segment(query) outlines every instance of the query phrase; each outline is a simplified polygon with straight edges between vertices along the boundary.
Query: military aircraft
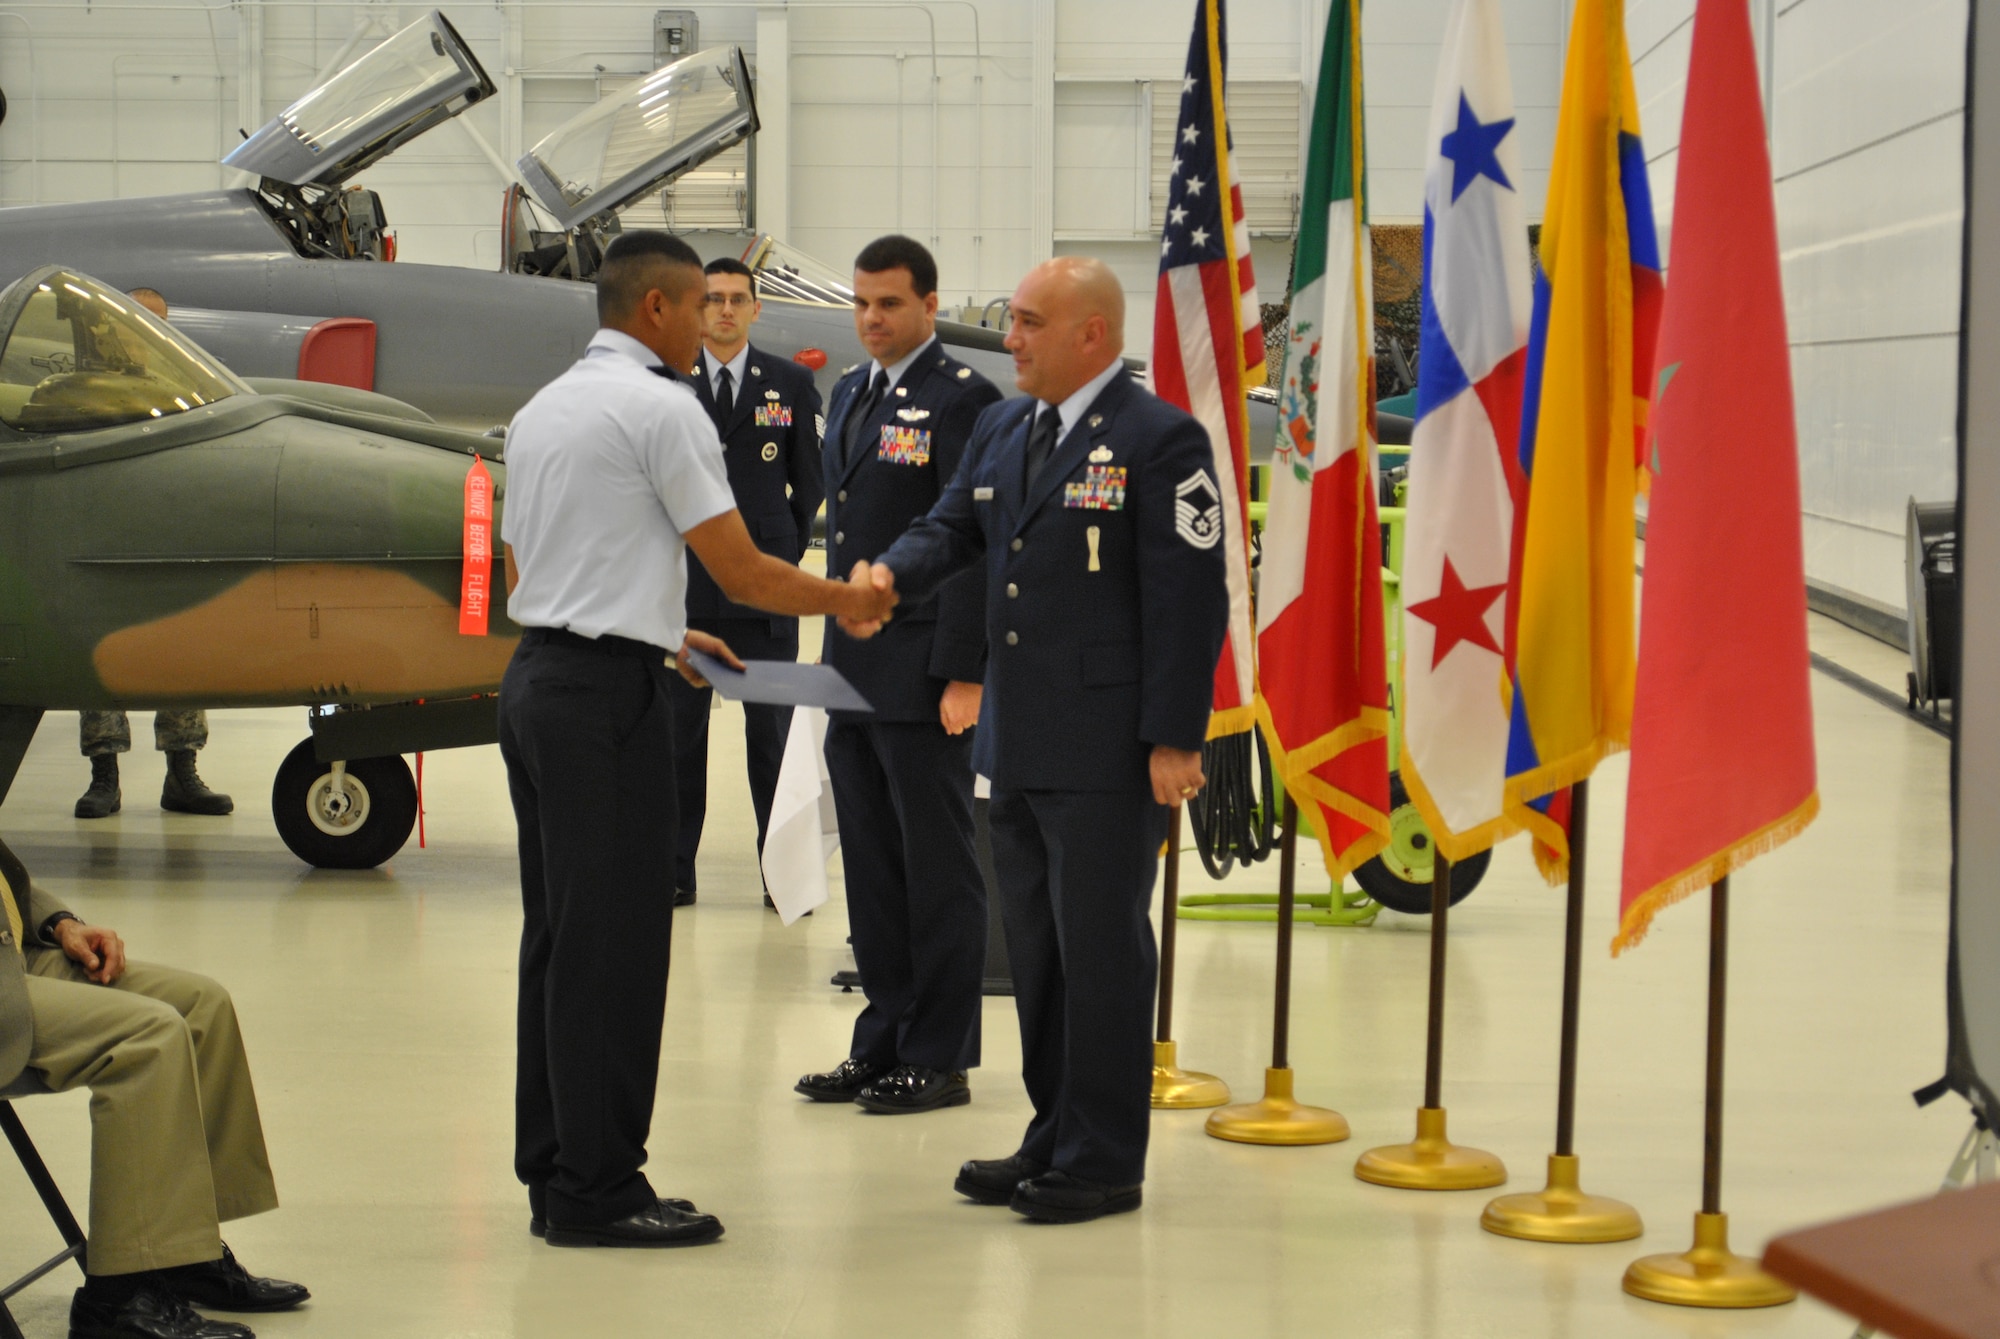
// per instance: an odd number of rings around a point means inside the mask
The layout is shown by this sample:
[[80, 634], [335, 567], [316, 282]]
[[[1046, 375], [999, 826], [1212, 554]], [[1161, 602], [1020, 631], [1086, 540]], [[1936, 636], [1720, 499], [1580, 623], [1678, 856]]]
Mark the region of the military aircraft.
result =
[[[240, 375], [339, 380], [413, 404], [441, 421], [483, 429], [507, 421], [527, 398], [576, 359], [595, 327], [594, 294], [587, 282], [621, 212], [757, 130], [756, 108], [747, 63], [737, 47], [702, 50], [663, 67], [624, 94], [611, 96], [538, 142], [519, 162], [523, 181], [504, 196], [502, 273], [398, 261], [380, 197], [351, 182], [370, 165], [495, 91], [481, 64], [441, 12], [431, 11], [296, 101], [223, 160], [260, 178], [256, 187], [124, 200], [0, 208], [0, 282], [47, 263], [70, 264], [121, 288], [149, 285], [167, 295], [174, 319]], [[757, 341], [814, 369], [825, 395], [842, 369], [866, 357], [853, 328], [846, 276], [770, 236], [705, 234], [691, 240], [707, 255], [737, 253], [757, 272], [766, 303]], [[1007, 388], [1013, 381], [1000, 330], [941, 320], [938, 334], [955, 354]], [[1268, 443], [1275, 432], [1275, 397], [1260, 396], [1253, 404], [1253, 439]], [[353, 350], [366, 326], [376, 339], [372, 359]], [[553, 226], [537, 226], [536, 201]]]
[[[342, 388], [283, 383], [261, 394], [197, 344], [123, 294], [70, 267], [40, 266], [0, 291], [0, 798], [4, 798], [44, 711], [92, 708], [310, 706], [312, 734], [283, 761], [273, 786], [273, 811], [281, 837], [305, 861], [323, 867], [364, 868], [386, 861], [407, 839], [416, 815], [416, 788], [400, 753], [493, 739], [493, 696], [520, 631], [497, 606], [485, 637], [458, 632], [467, 470], [492, 438], [431, 423], [405, 405]], [[494, 466], [496, 496], [504, 492], [504, 467]]]

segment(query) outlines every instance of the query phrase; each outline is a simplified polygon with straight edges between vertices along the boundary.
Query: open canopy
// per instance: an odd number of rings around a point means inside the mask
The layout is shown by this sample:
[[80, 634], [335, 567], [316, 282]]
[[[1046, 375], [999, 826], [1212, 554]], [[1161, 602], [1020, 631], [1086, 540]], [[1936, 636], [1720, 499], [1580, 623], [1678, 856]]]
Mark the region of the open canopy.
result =
[[740, 47], [721, 47], [702, 50], [659, 69], [619, 97], [602, 100], [544, 138], [518, 161], [522, 179], [565, 231], [622, 208], [749, 137], [759, 127], [747, 64]]
[[483, 68], [442, 13], [435, 10], [386, 40], [296, 101], [222, 160], [224, 165], [295, 186], [335, 187], [396, 148], [496, 91]]
[[68, 433], [161, 419], [249, 391], [247, 387], [217, 361], [131, 297], [76, 272], [53, 266], [33, 271], [0, 294], [0, 425], [25, 435]]

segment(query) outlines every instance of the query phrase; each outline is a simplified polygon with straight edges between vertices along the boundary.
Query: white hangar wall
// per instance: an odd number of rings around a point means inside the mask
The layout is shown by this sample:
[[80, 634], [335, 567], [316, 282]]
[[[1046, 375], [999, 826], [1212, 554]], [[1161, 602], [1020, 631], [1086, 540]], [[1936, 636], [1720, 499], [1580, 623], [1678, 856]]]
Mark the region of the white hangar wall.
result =
[[[1918, 0], [1893, 6], [1876, 0], [1750, 0], [1762, 61], [1798, 424], [1807, 579], [1821, 589], [1902, 615], [1905, 608], [1904, 514], [1908, 498], [1945, 502], [1954, 497], [1966, 0]], [[1663, 249], [1670, 237], [1680, 113], [1692, 32], [1693, 0], [1631, 0], [1628, 26]]]
[[[1025, 267], [1050, 253], [1097, 253], [1116, 267], [1129, 293], [1128, 346], [1149, 346], [1164, 165], [1193, 7], [1191, 0], [799, 0], [791, 4], [695, 4], [703, 45], [742, 43], [756, 61], [765, 123], [756, 171], [759, 224], [839, 268], [868, 237], [897, 228], [928, 241], [939, 256], [946, 304], [975, 306], [1007, 294]], [[1951, 496], [1960, 193], [1961, 77], [1966, 0], [1750, 0], [1763, 49], [1800, 429], [1808, 571], [1816, 584], [1898, 611], [1903, 607], [1902, 510], [1906, 499]], [[0, 0], [0, 81], [13, 105], [0, 131], [0, 203], [88, 200], [235, 185], [215, 160], [343, 57], [418, 16], [417, 4], [162, 0]], [[507, 164], [566, 117], [651, 66], [654, 3], [483, 0], [443, 6], [500, 84], [500, 95], [364, 174], [381, 193], [405, 260], [489, 268], [498, 263], [499, 208]], [[1236, 0], [1230, 7], [1231, 104], [1265, 298], [1281, 298], [1287, 282], [1298, 159], [1328, 0]], [[1420, 220], [1426, 117], [1447, 0], [1372, 0], [1363, 9], [1372, 211], [1378, 223]], [[1541, 216], [1571, 0], [1504, 0], [1529, 216]], [[1672, 180], [1693, 0], [1630, 0], [1630, 33], [1663, 239], [1671, 234]]]

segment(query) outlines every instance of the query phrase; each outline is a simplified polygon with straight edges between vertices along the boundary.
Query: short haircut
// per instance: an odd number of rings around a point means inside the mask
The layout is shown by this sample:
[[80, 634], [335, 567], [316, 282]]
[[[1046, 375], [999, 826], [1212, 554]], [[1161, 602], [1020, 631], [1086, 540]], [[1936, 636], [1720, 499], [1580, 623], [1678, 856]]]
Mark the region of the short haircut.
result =
[[164, 295], [157, 289], [145, 286], [138, 286], [127, 291], [127, 295], [131, 297], [150, 310], [149, 298], [157, 302], [163, 310], [169, 306]]
[[863, 248], [855, 260], [854, 267], [857, 271], [874, 274], [901, 268], [909, 272], [917, 297], [926, 297], [937, 291], [937, 264], [930, 251], [915, 239], [900, 234], [891, 234], [876, 239]]
[[759, 296], [755, 273], [744, 262], [732, 257], [721, 257], [709, 262], [705, 267], [705, 275], [730, 274], [747, 278], [752, 298]]
[[[696, 282], [703, 266], [699, 256], [685, 241], [658, 230], [639, 230], [619, 234], [606, 249], [597, 280], [597, 306], [600, 325], [616, 325], [628, 319], [649, 290], [658, 289], [677, 296], [687, 284]], [[676, 270], [687, 272], [684, 277], [674, 275]]]

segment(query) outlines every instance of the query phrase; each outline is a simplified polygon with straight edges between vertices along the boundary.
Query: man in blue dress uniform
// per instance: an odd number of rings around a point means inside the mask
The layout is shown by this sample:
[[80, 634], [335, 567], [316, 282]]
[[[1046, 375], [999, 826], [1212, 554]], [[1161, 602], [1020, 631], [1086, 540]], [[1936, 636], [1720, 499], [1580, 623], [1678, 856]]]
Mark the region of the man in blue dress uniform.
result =
[[[856, 1023], [848, 1057], [832, 1071], [804, 1076], [794, 1090], [817, 1101], [853, 1102], [884, 1115], [927, 1111], [970, 1101], [966, 1071], [978, 1062], [987, 919], [985, 891], [974, 847], [972, 742], [985, 672], [985, 585], [970, 573], [959, 581], [939, 582], [923, 602], [900, 605], [895, 620], [866, 643], [829, 634], [825, 655], [874, 707], [874, 715], [832, 712], [824, 749], [839, 821], [852, 944], [867, 1003]], [[935, 339], [937, 265], [919, 242], [893, 234], [868, 244], [854, 262], [856, 329], [873, 360], [848, 371], [832, 391], [824, 446], [830, 574], [878, 554], [937, 501], [959, 466], [975, 418], [1001, 394], [986, 378], [950, 357]]]
[[1122, 365], [1123, 295], [1101, 261], [1062, 256], [1033, 270], [1016, 291], [1008, 342], [1023, 395], [981, 414], [963, 465], [940, 503], [883, 555], [869, 576], [914, 604], [983, 557], [991, 652], [980, 728], [982, 768], [992, 767], [991, 829], [1023, 1043], [1024, 1078], [1036, 1113], [1018, 1150], [1008, 1158], [964, 1163], [955, 1185], [967, 1197], [1047, 1221], [1072, 1222], [1139, 1208], [1150, 1113], [1150, 1012], [1158, 963], [1148, 908], [1168, 810], [1198, 792], [1214, 674], [1228, 620], [1223, 523], [1208, 437], [1198, 422], [1140, 387]]
[[[803, 557], [823, 496], [818, 419], [822, 405], [810, 370], [749, 343], [749, 334], [761, 311], [754, 275], [740, 260], [724, 257], [707, 263], [702, 353], [691, 380], [722, 441], [730, 488], [755, 544], [762, 551], [794, 564]], [[675, 875], [677, 906], [696, 901], [696, 860], [706, 812], [709, 726], [713, 689], [695, 686], [672, 677], [680, 819]], [[796, 660], [799, 649], [798, 619], [770, 615], [727, 598], [695, 554], [688, 554], [686, 609], [689, 628], [721, 638], [742, 660]], [[743, 706], [747, 773], [761, 856], [791, 716], [790, 707], [746, 702]]]

